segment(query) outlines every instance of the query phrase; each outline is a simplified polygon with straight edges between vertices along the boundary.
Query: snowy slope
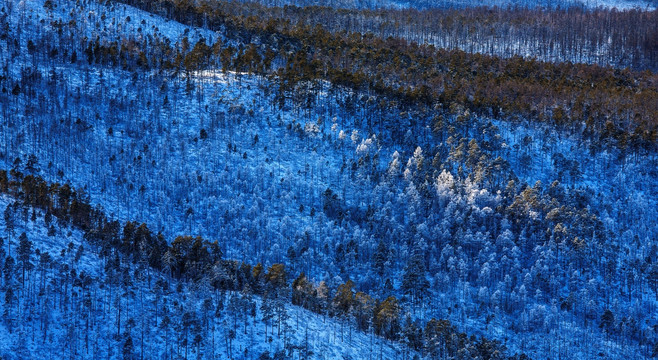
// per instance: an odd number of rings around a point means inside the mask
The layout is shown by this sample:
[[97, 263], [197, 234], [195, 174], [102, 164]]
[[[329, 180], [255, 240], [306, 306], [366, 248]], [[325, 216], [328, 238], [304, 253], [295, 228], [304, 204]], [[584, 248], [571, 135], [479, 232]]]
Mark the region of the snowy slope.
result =
[[[472, 128], [461, 131], [481, 142], [500, 136], [501, 147], [490, 152], [509, 161], [514, 175], [530, 186], [540, 179], [547, 188], [559, 175], [552, 156], [559, 152], [578, 163], [583, 175], [572, 180], [567, 175], [563, 181], [571, 191], [602, 192], [585, 204], [603, 220], [612, 245], [625, 247], [614, 270], [642, 285], [632, 288], [633, 281], [608, 281], [608, 268], [589, 260], [587, 269], [562, 268], [551, 244], [540, 241], [541, 234], [506, 233], [510, 225], [493, 211], [513, 200], [458, 175], [457, 165], [450, 166], [451, 146], [428, 128], [411, 125], [420, 114], [384, 113], [399, 120], [401, 129], [384, 130], [369, 123], [379, 111], [376, 98], [319, 83], [310, 92], [311, 106], [275, 105], [274, 89], [267, 79], [251, 75], [209, 71], [184, 74], [124, 70], [117, 67], [36, 59], [27, 52], [27, 39], [39, 39], [56, 30], [42, 20], [42, 2], [35, 1], [10, 16], [13, 27], [25, 22], [17, 56], [11, 56], [8, 43], [2, 42], [2, 59], [7, 62], [9, 79], [34, 93], [3, 98], [1, 167], [39, 174], [52, 182], [69, 182], [118, 220], [145, 222], [171, 239], [176, 235], [193, 234], [219, 240], [227, 258], [264, 263], [285, 262], [297, 273], [303, 270], [315, 280], [325, 280], [333, 288], [350, 278], [361, 288], [379, 295], [398, 294], [418, 318], [447, 318], [467, 332], [498, 339], [514, 352], [523, 351], [535, 356], [592, 358], [600, 352], [613, 359], [647, 355], [655, 336], [650, 335], [655, 298], [636, 262], [651, 255], [658, 230], [655, 220], [657, 197], [654, 153], [617, 165], [612, 150], [590, 155], [580, 139], [526, 125], [519, 127], [501, 119], [472, 119]], [[202, 37], [211, 42], [219, 36], [122, 6], [114, 8], [83, 1], [81, 7], [59, 5], [51, 16], [66, 22], [87, 17], [92, 22], [77, 21], [73, 36], [98, 36], [108, 40], [145, 31], [176, 43], [187, 35], [192, 43]], [[354, 332], [352, 340], [340, 340], [340, 324], [287, 306], [296, 345], [306, 342], [306, 332], [298, 324], [309, 324], [309, 341], [316, 356], [368, 358], [378, 346], [377, 339]], [[423, 246], [428, 258], [432, 292], [422, 306], [411, 306], [401, 289], [401, 278], [414, 246]], [[264, 325], [249, 319], [246, 338], [238, 332], [232, 351], [242, 353], [249, 348], [248, 359], [267, 349], [272, 354], [283, 347], [283, 337], [263, 345]], [[69, 243], [80, 244], [79, 232], [59, 229], [60, 238], [49, 238], [38, 225], [27, 222], [28, 238], [55, 253]], [[170, 301], [198, 310], [200, 298], [215, 295], [192, 289], [168, 296]], [[383, 277], [374, 273], [371, 259], [381, 239], [391, 243]], [[610, 335], [600, 327], [602, 313], [611, 307], [623, 331], [637, 335]], [[332, 216], [325, 194], [327, 188], [336, 194], [345, 217]], [[97, 356], [116, 355], [127, 339], [122, 334], [109, 351], [99, 342]], [[439, 167], [424, 184], [414, 173], [434, 162], [435, 153]], [[224, 342], [236, 313], [222, 310], [227, 329], [217, 330], [217, 338]], [[148, 347], [147, 354], [160, 352], [167, 333], [162, 331]], [[8, 336], [7, 354], [24, 340], [25, 332]], [[500, 128], [486, 136], [475, 133], [490, 120]], [[89, 272], [100, 267], [98, 258], [84, 256], [80, 263], [89, 263]], [[104, 340], [113, 329], [98, 326], [96, 339]], [[529, 252], [520, 254], [522, 235], [530, 239]], [[386, 357], [395, 358], [396, 346], [383, 345]], [[518, 151], [526, 151], [533, 161], [526, 167]], [[31, 153], [39, 160], [32, 170], [26, 166]], [[573, 310], [561, 304], [569, 296], [575, 297]], [[26, 68], [35, 66], [39, 75], [27, 76]], [[112, 300], [99, 300], [100, 307], [112, 307]], [[230, 351], [223, 342], [215, 354]], [[525, 146], [522, 139], [529, 135], [535, 140]], [[392, 289], [384, 288], [385, 278], [391, 279]], [[149, 288], [142, 283], [133, 284], [136, 290]], [[636, 176], [627, 176], [629, 169], [641, 172]], [[378, 218], [374, 227], [365, 218]], [[224, 294], [223, 303], [237, 294]], [[139, 318], [139, 308], [133, 308], [133, 317]], [[42, 345], [33, 342], [32, 354]], [[476, 224], [465, 231], [462, 223]], [[636, 234], [643, 244], [630, 241]], [[544, 295], [547, 287], [557, 295]], [[505, 311], [504, 303], [515, 304]], [[631, 207], [633, 216], [623, 214]], [[445, 170], [450, 176], [438, 177]]]
[[458, 8], [482, 6], [513, 7], [525, 7], [562, 8], [574, 6], [578, 7], [595, 8], [615, 8], [619, 10], [644, 9], [650, 10], [656, 8], [656, 3], [652, 0], [542, 0], [538, 1], [534, 0], [486, 0], [482, 1], [466, 0], [414, 0], [410, 1], [400, 0], [332, 0], [325, 2], [314, 0], [271, 0], [269, 1], [256, 1], [266, 5], [285, 6], [285, 5], [306, 6], [327, 6], [343, 8], [365, 9], [386, 8], [404, 9], [405, 8], [427, 9], [436, 8]]
[[[362, 333], [335, 319], [328, 318], [288, 304], [285, 308], [287, 319], [278, 329], [286, 329], [286, 334], [271, 325], [266, 329], [261, 312], [262, 299], [231, 292], [218, 294], [206, 289], [190, 288], [183, 283], [184, 291], [173, 291], [178, 286], [174, 281], [168, 286], [172, 288], [161, 293], [151, 284], [157, 281], [171, 282], [162, 274], [150, 273], [146, 276], [145, 269], [130, 264], [123, 270], [135, 274], [130, 287], [113, 290], [125, 297], [123, 304], [117, 305], [113, 296], [104, 286], [111, 283], [105, 260], [99, 257], [98, 250], [83, 240], [81, 230], [53, 224], [56, 233], [49, 235], [43, 212], [27, 207], [27, 213], [36, 212], [36, 218], [24, 221], [18, 218], [13, 229], [15, 234], [25, 233], [33, 248], [34, 254], [49, 254], [52, 259], [42, 273], [40, 264], [28, 277], [26, 286], [16, 283], [17, 301], [11, 307], [3, 301], [5, 310], [15, 312], [15, 323], [0, 323], [0, 355], [4, 359], [42, 359], [65, 358], [90, 359], [122, 356], [126, 336], [133, 336], [135, 355], [146, 358], [163, 358], [171, 351], [182, 355], [182, 349], [169, 348], [167, 341], [173, 341], [177, 330], [174, 326], [181, 315], [177, 310], [183, 310], [203, 319], [206, 300], [210, 298], [214, 321], [202, 331], [206, 341], [203, 349], [190, 349], [189, 355], [220, 359], [227, 358], [229, 350], [234, 358], [255, 359], [267, 352], [273, 355], [282, 351], [288, 351], [286, 357], [303, 353], [314, 359], [342, 359], [397, 358], [401, 353], [400, 348], [376, 336]], [[254, 315], [237, 314], [230, 303], [246, 298], [257, 309]], [[118, 317], [127, 324], [127, 334], [116, 337]], [[13, 205], [15, 200], [3, 194], [0, 198], [0, 210]], [[172, 326], [162, 325], [162, 317], [169, 307]], [[28, 299], [28, 294], [39, 288], [39, 300]], [[90, 282], [83, 287], [75, 284], [76, 277]], [[78, 301], [77, 297], [90, 299], [91, 308]], [[16, 257], [17, 239], [12, 239], [12, 255]], [[0, 221], [0, 231], [7, 231], [4, 216]], [[70, 293], [58, 293], [63, 286], [71, 286]], [[227, 345], [227, 338], [233, 329], [235, 338]], [[3, 290], [12, 283], [6, 277], [2, 285]], [[143, 328], [150, 332], [142, 345]], [[60, 278], [67, 271], [72, 271], [72, 278]], [[2, 251], [8, 249], [10, 245], [6, 238]], [[117, 313], [117, 306], [125, 306], [123, 313]], [[221, 303], [225, 310], [214, 310]], [[131, 321], [136, 322], [134, 330], [130, 329]], [[39, 264], [38, 256], [33, 255], [34, 262]]]

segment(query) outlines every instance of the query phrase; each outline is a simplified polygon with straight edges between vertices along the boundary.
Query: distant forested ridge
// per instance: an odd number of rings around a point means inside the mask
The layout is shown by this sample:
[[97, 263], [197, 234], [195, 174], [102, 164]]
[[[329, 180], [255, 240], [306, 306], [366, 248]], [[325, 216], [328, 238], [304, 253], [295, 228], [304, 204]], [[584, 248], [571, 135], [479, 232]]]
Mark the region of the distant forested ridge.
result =
[[[253, 10], [242, 16], [235, 16], [230, 4], [212, 3], [164, 2], [157, 4], [126, 1], [128, 3], [170, 17], [178, 21], [219, 30], [229, 38], [240, 39], [238, 44], [214, 49], [214, 53], [195, 46], [184, 64], [182, 55], [170, 60], [164, 65], [180, 69], [184, 66], [202, 67], [214, 58], [224, 68], [261, 74], [275, 74], [281, 90], [292, 89], [300, 82], [316, 79], [323, 79], [358, 90], [374, 91], [403, 106], [413, 104], [448, 107], [456, 103], [480, 114], [512, 119], [522, 117], [537, 121], [545, 121], [562, 128], [569, 128], [596, 140], [596, 144], [612, 144], [633, 151], [643, 151], [655, 145], [658, 138], [658, 77], [655, 73], [585, 64], [543, 62], [514, 56], [507, 59], [489, 55], [472, 54], [459, 50], [446, 50], [396, 37], [379, 37], [370, 32], [347, 32], [352, 26], [333, 32], [322, 26], [291, 22], [287, 17], [272, 16], [267, 22], [252, 14], [261, 13]], [[626, 12], [620, 14], [609, 10], [564, 12], [562, 16], [553, 17], [520, 9], [519, 14], [505, 15], [507, 23], [512, 23], [527, 11], [528, 17], [544, 17], [544, 21], [560, 17], [568, 26], [555, 25], [555, 29], [587, 29], [586, 24], [614, 23], [622, 31], [636, 34], [636, 49], [644, 49], [647, 64], [655, 64], [657, 59], [658, 12]], [[584, 50], [581, 37], [565, 43], [566, 51], [575, 53]], [[312, 19], [338, 19], [329, 11], [317, 8], [319, 14]], [[463, 22], [475, 27], [468, 19], [479, 17], [477, 10], [467, 10]], [[538, 43], [551, 45], [551, 40], [537, 38]], [[624, 37], [623, 44], [633, 44], [632, 38]], [[429, 15], [413, 17], [417, 19], [436, 19]], [[482, 15], [497, 16], [482, 8]], [[452, 22], [454, 16], [447, 14], [445, 20]], [[625, 54], [629, 52], [619, 49], [612, 53]], [[270, 9], [262, 8], [261, 12], [268, 14]], [[548, 37], [566, 38], [558, 34]], [[314, 13], [312, 8], [301, 12]], [[569, 31], [570, 37], [579, 33]], [[463, 37], [465, 42], [473, 35]]]

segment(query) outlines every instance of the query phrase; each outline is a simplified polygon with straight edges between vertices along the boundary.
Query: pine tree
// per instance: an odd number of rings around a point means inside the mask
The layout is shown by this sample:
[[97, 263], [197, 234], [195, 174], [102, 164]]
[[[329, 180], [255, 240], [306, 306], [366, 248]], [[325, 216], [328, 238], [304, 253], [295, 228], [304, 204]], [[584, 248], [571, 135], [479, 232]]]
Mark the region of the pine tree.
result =
[[132, 360], [135, 358], [134, 353], [134, 347], [133, 343], [132, 336], [128, 335], [124, 343], [122, 351], [123, 359], [126, 360]]
[[23, 232], [19, 237], [18, 258], [22, 266], [22, 285], [24, 288], [25, 282], [26, 270], [30, 270], [32, 266], [30, 262], [30, 258], [32, 253], [32, 243], [27, 239], [27, 235]]
[[268, 340], [267, 332], [268, 326], [270, 322], [274, 317], [274, 308], [272, 299], [268, 295], [268, 293], [266, 293], [262, 300], [260, 308], [262, 320], [265, 324], [265, 332], [266, 342], [270, 342]]
[[394, 296], [390, 296], [375, 307], [375, 314], [373, 322], [375, 330], [375, 333], [390, 339], [397, 339], [399, 331], [399, 324], [400, 308], [398, 300]]
[[373, 255], [373, 267], [375, 271], [380, 277], [384, 275], [386, 264], [389, 259], [389, 250], [383, 240], [380, 240], [377, 247], [375, 252]]
[[415, 246], [404, 270], [402, 282], [402, 289], [404, 293], [411, 296], [411, 301], [414, 305], [421, 301], [429, 292], [429, 282], [426, 277], [425, 262], [423, 254], [418, 246]]

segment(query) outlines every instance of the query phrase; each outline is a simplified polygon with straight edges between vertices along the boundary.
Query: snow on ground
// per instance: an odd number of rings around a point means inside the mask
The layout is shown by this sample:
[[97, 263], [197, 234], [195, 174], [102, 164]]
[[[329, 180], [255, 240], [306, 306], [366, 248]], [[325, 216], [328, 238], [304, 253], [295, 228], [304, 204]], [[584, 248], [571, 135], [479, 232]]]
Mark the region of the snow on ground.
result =
[[14, 7], [13, 15], [21, 19], [26, 16], [35, 18], [34, 23], [42, 19], [51, 21], [60, 20], [65, 23], [71, 20], [76, 22], [75, 26], [86, 36], [91, 39], [100, 37], [109, 41], [122, 39], [127, 36], [137, 38], [148, 36], [162, 37], [167, 39], [173, 44], [186, 36], [193, 45], [199, 38], [205, 38], [209, 43], [213, 43], [218, 37], [216, 33], [206, 29], [190, 27], [182, 24], [136, 8], [113, 2], [86, 0], [77, 2], [64, 1], [66, 2], [52, 1], [55, 7], [50, 11], [46, 11], [44, 5], [47, 0], [32, 0], [26, 1], [8, 0]]
[[[54, 258], [64, 262], [72, 262], [81, 245], [83, 246], [81, 257], [78, 261], [78, 268], [91, 276], [98, 277], [102, 270], [102, 263], [97, 256], [89, 251], [89, 245], [82, 243], [83, 231], [66, 225], [57, 224], [57, 219], [53, 217], [51, 224], [45, 223], [43, 210], [22, 207], [13, 219], [13, 236], [4, 238], [4, 244], [5, 256], [11, 256], [16, 258], [20, 235], [25, 233], [29, 241], [33, 242], [32, 250], [50, 254]], [[14, 204], [16, 200], [3, 193], [0, 197], [0, 211], [4, 212], [8, 205]], [[7, 225], [4, 216], [0, 220], [0, 234], [8, 234]], [[54, 233], [48, 235], [50, 225], [53, 225]], [[31, 220], [33, 209], [36, 215], [36, 221]], [[27, 211], [27, 219], [20, 213]]]
[[[344, 116], [329, 94], [326, 84], [318, 92], [320, 101], [310, 109], [275, 109], [267, 80], [255, 76], [211, 71], [193, 74], [190, 81], [182, 75], [144, 74], [137, 83], [130, 72], [117, 69], [58, 64], [52, 68], [57, 80], [55, 103], [69, 103], [63, 112], [56, 106], [29, 114], [18, 102], [8, 112], [12, 122], [1, 124], [0, 131], [12, 141], [3, 144], [6, 152], [0, 161], [4, 168], [11, 168], [16, 157], [24, 159], [34, 152], [39, 160], [40, 174], [50, 181], [69, 181], [77, 188], [84, 189], [94, 203], [102, 205], [106, 212], [121, 221], [134, 220], [147, 222], [151, 229], [165, 231], [169, 239], [178, 234], [193, 234], [221, 240], [227, 258], [254, 261], [289, 261], [288, 250], [303, 242], [307, 233], [312, 234], [309, 249], [295, 265], [315, 278], [331, 281], [334, 286], [344, 280], [327, 270], [333, 262], [333, 249], [324, 249], [332, 240], [371, 235], [361, 228], [348, 235], [323, 214], [321, 194], [329, 187], [335, 191], [348, 204], [365, 208], [372, 197], [372, 182], [358, 169], [351, 174], [350, 163], [367, 149], [380, 157], [379, 167], [385, 167], [396, 150], [402, 152], [402, 162], [408, 157], [399, 147], [374, 141], [368, 146], [364, 140], [368, 133], [359, 116]], [[656, 185], [654, 174], [637, 176], [631, 185], [621, 169], [607, 177], [599, 164], [589, 169], [574, 185], [598, 188], [606, 192], [621, 188], [617, 201], [635, 200], [640, 208], [651, 208], [656, 204], [655, 190], [637, 191], [643, 182]], [[524, 170], [509, 149], [508, 155], [517, 174], [531, 184], [538, 179], [548, 183], [554, 176], [551, 167], [552, 160], [541, 144], [544, 135], [538, 130], [509, 128], [506, 122], [496, 122], [511, 149], [527, 135], [536, 139], [531, 145], [532, 165]], [[317, 334], [310, 337], [321, 350], [316, 354], [334, 358], [371, 348], [369, 336], [356, 334], [352, 340], [339, 341], [339, 323], [320, 324], [312, 315], [289, 308], [290, 313]], [[467, 318], [465, 314], [477, 314], [477, 304], [464, 304], [455, 290], [428, 313], [448, 318], [466, 331], [505, 340], [509, 330], [501, 319], [485, 325], [481, 316]], [[106, 34], [107, 38], [144, 20], [174, 41], [196, 30], [129, 8], [110, 10], [95, 4], [97, 13], [107, 11], [123, 21]], [[527, 308], [536, 314], [546, 314], [556, 325], [549, 339], [559, 339], [561, 334], [577, 334], [580, 340], [591, 330], [603, 340], [599, 330], [560, 321], [563, 313], [554, 313], [550, 304], [530, 303]], [[75, 232], [52, 239], [44, 235], [43, 229], [29, 230], [27, 238], [36, 239], [54, 253], [80, 235]], [[566, 138], [553, 145], [570, 159], [587, 158], [587, 153], [578, 149], [578, 140]], [[37, 123], [50, 135], [40, 138], [40, 147], [26, 145], [25, 137]], [[530, 353], [549, 353], [557, 348], [555, 343], [534, 341], [527, 347]], [[615, 350], [615, 342], [603, 346], [608, 354], [628, 354], [633, 348]], [[514, 350], [523, 350], [524, 342], [513, 333], [508, 345]], [[236, 348], [265, 350], [271, 347], [237, 341]], [[30, 60], [26, 55], [14, 60], [15, 76]], [[467, 285], [466, 299], [475, 298], [476, 286]], [[49, 89], [45, 85], [36, 90], [39, 96], [47, 96]], [[82, 131], [75, 122], [78, 118], [91, 128]], [[253, 325], [254, 336], [264, 334], [264, 328]], [[51, 77], [51, 69], [41, 68], [43, 78]], [[305, 338], [305, 331], [294, 334], [298, 342]], [[93, 36], [95, 24], [83, 26]], [[534, 332], [524, 332], [527, 340], [538, 335]], [[467, 305], [453, 312], [453, 304]], [[201, 128], [207, 132], [207, 139], [201, 139]], [[559, 139], [560, 134], [552, 134], [546, 138]], [[34, 2], [32, 10], [39, 10], [39, 2]], [[597, 161], [604, 162], [607, 155], [603, 153]], [[394, 358], [395, 349], [389, 349], [389, 357]], [[656, 234], [651, 227], [646, 234]], [[328, 341], [330, 349], [321, 348]], [[643, 165], [630, 165], [637, 170]], [[342, 140], [339, 131], [347, 135]]]
[[[272, 355], [285, 349], [285, 344], [307, 348], [312, 359], [398, 359], [402, 354], [399, 346], [376, 336], [357, 331], [339, 320], [315, 314], [296, 306], [286, 305], [287, 325], [264, 325], [261, 312], [262, 298], [250, 298], [257, 310], [255, 318], [228, 308], [219, 318], [217, 327], [204, 335], [206, 339], [216, 338], [215, 359], [228, 358], [228, 350], [235, 358], [254, 359], [267, 350]], [[19, 209], [14, 229], [15, 236], [12, 240], [11, 256], [16, 257], [18, 235], [25, 232], [33, 251], [48, 252], [56, 263], [67, 264], [79, 274], [81, 270], [101, 282], [106, 278], [105, 263], [83, 239], [83, 234], [80, 230], [60, 225], [55, 218], [52, 224], [56, 231], [50, 236], [41, 210], [35, 210], [36, 220], [31, 219], [32, 208], [27, 207], [28, 219], [24, 222]], [[17, 359], [26, 354], [33, 359], [48, 359], [66, 357], [68, 349], [62, 349], [62, 344], [71, 344], [71, 333], [65, 318], [70, 315], [65, 306], [39, 310], [49, 312], [52, 329], [49, 341], [42, 342], [40, 338], [41, 329], [35, 330], [38, 334], [36, 338], [19, 325], [11, 333], [4, 322], [0, 324], [0, 353], [3, 359]], [[153, 317], [153, 304], [157, 304], [150, 280], [135, 278], [133, 286], [138, 296], [126, 310], [123, 320], [127, 322], [131, 317], [140, 321], [140, 313], [148, 318]], [[93, 345], [85, 352], [82, 343], [75, 357], [88, 359], [108, 356], [104, 346], [116, 346], [111, 340], [115, 326], [114, 320], [93, 329], [89, 340]], [[219, 299], [208, 290], [184, 291], [185, 296], [173, 291], [165, 293], [163, 299], [158, 300], [161, 304], [185, 302], [186, 311], [200, 311], [203, 300], [207, 297]], [[147, 341], [145, 358], [159, 358], [165, 349], [165, 333], [154, 326], [149, 331], [154, 332]], [[115, 316], [103, 290], [95, 288], [98, 284], [92, 283], [92, 296], [98, 314], [90, 315], [106, 318]], [[15, 202], [7, 195], [0, 195], [0, 210]], [[243, 294], [227, 292], [219, 300], [228, 304], [233, 297], [240, 298]], [[230, 345], [225, 343], [230, 330], [235, 330], [235, 338]], [[3, 215], [0, 219], [0, 232], [5, 233], [7, 224]], [[57, 272], [50, 274], [44, 284], [54, 284]], [[27, 281], [27, 284], [37, 283], [37, 273]], [[74, 260], [76, 254], [82, 245], [82, 257]], [[32, 316], [39, 318], [46, 315], [37, 310]], [[20, 309], [27, 305], [22, 302], [16, 306]], [[136, 271], [136, 266], [130, 264], [131, 272]], [[5, 251], [10, 243], [5, 240]], [[163, 276], [154, 274], [156, 278]]]

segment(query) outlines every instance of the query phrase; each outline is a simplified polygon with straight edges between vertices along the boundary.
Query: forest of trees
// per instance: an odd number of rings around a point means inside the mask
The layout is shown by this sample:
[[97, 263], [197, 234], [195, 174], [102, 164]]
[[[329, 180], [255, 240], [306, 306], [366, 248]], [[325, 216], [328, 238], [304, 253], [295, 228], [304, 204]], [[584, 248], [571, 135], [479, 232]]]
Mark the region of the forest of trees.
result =
[[383, 39], [390, 37], [401, 38], [421, 44], [429, 44], [446, 49], [459, 49], [471, 53], [479, 53], [504, 57], [520, 56], [551, 62], [589, 63], [623, 68], [627, 67], [638, 70], [651, 69], [655, 71], [658, 61], [656, 50], [658, 44], [657, 11], [643, 11], [639, 9], [624, 11], [602, 8], [592, 10], [580, 7], [567, 7], [550, 11], [535, 7], [478, 7], [423, 10], [408, 9], [398, 10], [367, 10], [359, 11], [340, 9], [333, 7], [299, 7], [291, 6], [263, 9], [262, 5], [247, 2], [240, 4], [229, 2], [220, 7], [225, 14], [265, 17], [272, 20], [285, 19], [294, 25], [312, 27], [319, 24], [331, 32], [347, 31], [365, 34], [370, 33]]
[[[64, 309], [70, 332], [82, 340], [87, 319], [102, 334], [99, 315], [112, 318], [113, 348], [102, 353], [134, 358], [139, 346], [165, 341], [166, 354], [206, 356], [216, 343], [198, 330], [214, 326], [209, 313], [226, 322], [222, 346], [231, 357], [256, 358], [259, 354], [233, 354], [232, 342], [261, 321], [265, 332], [286, 342], [284, 356], [311, 357], [301, 343], [289, 343], [291, 331], [303, 331], [285, 315], [292, 305], [340, 326], [338, 338], [367, 333], [375, 344], [395, 344], [406, 357], [453, 358], [552, 357], [632, 356], [646, 358], [658, 356], [655, 314], [658, 285], [656, 134], [658, 77], [650, 69], [652, 12], [569, 9], [544, 12], [516, 9], [466, 9], [460, 21], [474, 25], [459, 43], [430, 45], [417, 24], [445, 21], [457, 10], [357, 12], [315, 8], [270, 9], [229, 3], [168, 1], [125, 2], [150, 12], [140, 12], [119, 2], [79, 1], [65, 8], [54, 2], [16, 2], [0, 11], [0, 139], [0, 192], [13, 203], [5, 208], [1, 264], [7, 329], [48, 328], [42, 309], [54, 301]], [[486, 30], [472, 18], [509, 23], [518, 13], [547, 27], [531, 36], [564, 37], [563, 28], [584, 25], [583, 33], [596, 32], [599, 17], [611, 23], [609, 31], [633, 38], [638, 49], [636, 68], [540, 61], [496, 52], [462, 48], [466, 37]], [[158, 341], [138, 333], [153, 321], [124, 318], [143, 295], [150, 313], [159, 323], [161, 300], [168, 299], [169, 324], [156, 327]], [[63, 239], [68, 225], [84, 233], [85, 244], [48, 253], [27, 234], [43, 225], [44, 239]], [[566, 56], [586, 49], [581, 37], [560, 40]], [[376, 30], [375, 19], [398, 18], [407, 30]], [[86, 258], [93, 255], [100, 259], [92, 276]], [[314, 18], [333, 19], [337, 23], [308, 26]]]
[[[602, 67], [595, 65], [542, 62], [515, 57], [504, 59], [488, 55], [469, 54], [461, 50], [446, 50], [397, 38], [346, 32], [333, 33], [318, 25], [305, 25], [303, 21], [293, 27], [285, 16], [264, 22], [253, 16], [238, 17], [226, 12], [221, 4], [213, 3], [194, 4], [185, 2], [165, 2], [155, 6], [138, 2], [126, 3], [165, 14], [179, 21], [218, 30], [223, 29], [227, 36], [249, 42], [254, 38], [260, 39], [260, 46], [248, 45], [229, 46], [221, 53], [225, 55], [222, 68], [259, 73], [276, 73], [280, 89], [292, 89], [300, 82], [316, 79], [328, 79], [332, 84], [345, 86], [362, 91], [373, 91], [403, 106], [420, 103], [430, 106], [438, 104], [446, 108], [456, 103], [480, 114], [511, 118], [519, 116], [581, 131], [584, 136], [593, 137], [600, 142], [612, 142], [623, 148], [632, 147], [634, 151], [655, 146], [657, 138], [658, 103], [652, 100], [658, 97], [658, 80], [653, 73]], [[639, 30], [641, 34], [655, 37], [657, 20], [633, 21], [632, 13], [622, 13], [629, 17], [613, 22], [635, 30], [638, 24], [647, 24], [647, 31]], [[646, 48], [648, 56], [655, 56], [657, 43], [651, 38], [636, 40], [641, 44], [635, 48]], [[593, 16], [596, 23], [613, 23], [596, 19], [597, 13], [584, 12], [585, 16]], [[208, 50], [198, 61], [206, 64], [211, 54]], [[168, 63], [179, 68], [182, 64], [179, 60]], [[572, 23], [583, 24], [577, 16]], [[332, 16], [317, 15], [327, 19], [336, 19]], [[572, 40], [574, 44], [582, 45], [583, 41]], [[651, 15], [637, 13], [640, 18]], [[615, 49], [614, 54], [627, 52]], [[648, 58], [650, 65], [657, 62]], [[625, 36], [624, 44], [630, 43]], [[587, 126], [581, 130], [583, 121]]]
[[[192, 71], [215, 66], [224, 70], [275, 75], [280, 90], [296, 89], [300, 82], [316, 79], [325, 79], [336, 85], [343, 85], [361, 91], [373, 91], [404, 108], [417, 103], [447, 108], [458, 104], [478, 114], [512, 119], [522, 117], [537, 121], [547, 121], [557, 126], [574, 130], [601, 143], [612, 143], [635, 152], [653, 147], [658, 139], [658, 103], [652, 100], [658, 97], [658, 80], [653, 73], [581, 64], [543, 62], [514, 56], [508, 59], [439, 48], [430, 45], [404, 40], [405, 36], [380, 32], [379, 36], [349, 32], [341, 25], [330, 26], [328, 30], [318, 24], [318, 18], [337, 19], [322, 8], [300, 16], [296, 26], [286, 11], [280, 17], [274, 16], [265, 22], [251, 14], [239, 16], [233, 15], [221, 3], [157, 2], [125, 2], [167, 16], [179, 21], [221, 31], [229, 38], [240, 40], [223, 46], [220, 41], [209, 47], [202, 38], [197, 44], [182, 43], [178, 49], [159, 38], [141, 44], [133, 39], [125, 39], [120, 42], [101, 42], [99, 38], [86, 40], [79, 51], [64, 52], [77, 61], [84, 56], [90, 64], [95, 63]], [[576, 10], [555, 16], [575, 24], [583, 25], [582, 17], [592, 16], [591, 23], [622, 25], [648, 38], [637, 38], [635, 49], [646, 49], [647, 60], [637, 60], [655, 65], [658, 45], [658, 20], [649, 18], [657, 13], [633, 12], [587, 12]], [[625, 30], [610, 30], [622, 37], [625, 45], [632, 44], [632, 34], [621, 35]], [[557, 24], [556, 28], [577, 34], [572, 25]], [[571, 39], [573, 46], [582, 46], [583, 40]], [[614, 49], [613, 54], [627, 54], [628, 50]], [[527, 41], [543, 44], [552, 42], [543, 39]], [[554, 20], [539, 20], [535, 22], [554, 24]], [[260, 39], [257, 46], [251, 39]], [[568, 52], [583, 52], [576, 48]], [[555, 35], [556, 39], [570, 37]], [[419, 21], [424, 17], [412, 16]], [[55, 24], [63, 28], [67, 24]], [[462, 36], [449, 36], [458, 39]]]
[[[146, 224], [126, 223], [123, 227], [115, 220], [110, 219], [67, 184], [49, 184], [39, 177], [0, 170], [0, 194], [6, 194], [17, 200], [5, 208], [4, 217], [9, 236], [0, 241], [0, 265], [4, 275], [2, 287], [5, 293], [4, 318], [10, 332], [13, 327], [29, 328], [39, 326], [45, 340], [48, 336], [48, 317], [44, 310], [54, 303], [71, 312], [75, 323], [86, 320], [85, 351], [89, 352], [89, 321], [101, 321], [93, 316], [95, 298], [89, 291], [95, 288], [97, 279], [64, 264], [59, 265], [61, 276], [49, 276], [56, 262], [49, 253], [33, 252], [33, 244], [23, 232], [18, 238], [18, 246], [12, 257], [13, 227], [15, 222], [27, 223], [28, 219], [21, 214], [31, 212], [31, 222], [37, 221], [36, 208], [43, 212], [46, 225], [55, 221], [82, 229], [89, 247], [62, 249], [62, 256], [74, 256], [73, 263], [78, 263], [84, 251], [96, 252], [105, 263], [104, 277], [110, 287], [108, 297], [112, 298], [112, 291], [128, 294], [133, 286], [127, 263], [132, 262], [136, 268], [134, 276], [138, 278], [145, 276], [149, 279], [149, 291], [161, 291], [176, 286], [208, 283], [214, 290], [239, 292], [246, 303], [234, 308], [232, 312], [243, 312], [251, 306], [250, 295], [262, 296], [262, 321], [276, 320], [279, 334], [285, 314], [281, 304], [291, 303], [322, 315], [336, 317], [353, 324], [356, 329], [402, 343], [413, 351], [426, 352], [430, 358], [457, 357], [461, 358], [504, 359], [505, 347], [497, 342], [460, 333], [446, 320], [431, 319], [425, 324], [409, 319], [403, 320], [403, 309], [394, 295], [381, 300], [354, 289], [354, 283], [349, 280], [333, 291], [323, 282], [315, 284], [302, 273], [292, 282], [284, 264], [273, 264], [266, 270], [260, 263], [255, 266], [231, 260], [224, 260], [217, 241], [209, 242], [199, 237], [180, 236], [168, 243], [161, 234], [153, 234]], [[196, 313], [185, 313], [182, 319], [183, 335], [178, 328], [179, 341], [177, 352], [180, 356], [181, 334], [187, 359], [188, 329], [194, 326], [196, 354], [201, 357], [200, 344], [207, 341], [201, 333], [201, 321]], [[125, 358], [132, 358], [134, 352], [130, 328], [138, 324], [128, 322], [126, 334], [121, 333], [121, 302], [117, 306], [117, 337]], [[40, 301], [29, 301], [34, 295], [34, 286], [39, 286]], [[22, 312], [39, 315], [34, 319], [22, 319]], [[69, 303], [73, 295], [82, 298], [82, 304]], [[147, 323], [135, 329], [142, 332], [142, 347], [144, 342], [143, 336]], [[17, 308], [19, 320], [14, 318], [14, 304], [21, 304]], [[44, 292], [52, 288], [59, 289], [43, 298]], [[150, 283], [152, 277], [160, 278], [152, 289]], [[526, 359], [525, 355], [516, 355], [509, 359]], [[81, 288], [69, 293], [68, 286]], [[84, 350], [74, 348], [70, 356]], [[410, 287], [425, 286], [414, 282]], [[212, 299], [206, 307], [212, 309]], [[161, 324], [167, 330], [164, 317]], [[287, 349], [289, 357], [294, 350]]]

